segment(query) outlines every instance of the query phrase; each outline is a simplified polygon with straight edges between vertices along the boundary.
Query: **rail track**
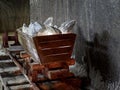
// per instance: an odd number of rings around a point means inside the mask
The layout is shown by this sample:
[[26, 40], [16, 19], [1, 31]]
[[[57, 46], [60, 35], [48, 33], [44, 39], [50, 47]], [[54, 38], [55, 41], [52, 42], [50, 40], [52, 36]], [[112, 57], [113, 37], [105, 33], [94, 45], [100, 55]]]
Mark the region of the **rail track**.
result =
[[[25, 61], [26, 63], [25, 59], [20, 57], [20, 52], [23, 52], [24, 50], [24, 49], [20, 47], [22, 46], [11, 46], [11, 47], [6, 49], [7, 55], [8, 56], [0, 56], [0, 77], [2, 84], [2, 90], [80, 90], [81, 82], [81, 80], [77, 77], [75, 77], [72, 73], [72, 75], [67, 77], [54, 79], [49, 79], [47, 78], [43, 75], [38, 75], [38, 77], [43, 77], [39, 79], [41, 80], [39, 80], [35, 81], [31, 79], [27, 73], [26, 68], [28, 67], [24, 67]], [[30, 62], [33, 63], [35, 62]]]

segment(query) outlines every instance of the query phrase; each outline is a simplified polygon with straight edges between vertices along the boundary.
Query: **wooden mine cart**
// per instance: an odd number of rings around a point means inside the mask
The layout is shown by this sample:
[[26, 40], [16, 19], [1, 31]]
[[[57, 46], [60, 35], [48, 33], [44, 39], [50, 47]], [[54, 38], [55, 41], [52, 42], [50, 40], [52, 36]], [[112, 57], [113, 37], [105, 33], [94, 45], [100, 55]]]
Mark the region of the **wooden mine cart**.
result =
[[[41, 81], [40, 82], [62, 79], [60, 80], [64, 80], [66, 78], [74, 77], [74, 75], [73, 73], [69, 71], [69, 65], [73, 65], [75, 64], [75, 60], [71, 58], [71, 56], [73, 49], [76, 35], [72, 33], [64, 34], [49, 35], [43, 36], [30, 36], [24, 33], [20, 30], [16, 30], [18, 31], [18, 34], [19, 40], [21, 44], [27, 53], [28, 54], [25, 54], [21, 53], [21, 57], [25, 58], [25, 62], [23, 66], [25, 70], [25, 74], [27, 74], [30, 80], [34, 82], [35, 82]], [[77, 81], [75, 85], [77, 85], [79, 81], [77, 80], [75, 81]]]

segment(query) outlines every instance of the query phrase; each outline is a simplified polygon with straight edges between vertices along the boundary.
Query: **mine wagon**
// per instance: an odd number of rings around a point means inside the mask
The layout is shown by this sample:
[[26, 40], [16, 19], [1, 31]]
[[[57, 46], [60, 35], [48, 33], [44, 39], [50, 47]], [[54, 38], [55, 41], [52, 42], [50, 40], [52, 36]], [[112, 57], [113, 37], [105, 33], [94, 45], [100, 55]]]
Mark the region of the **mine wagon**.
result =
[[[69, 68], [70, 65], [74, 65], [75, 64], [75, 60], [72, 58], [71, 57], [74, 46], [76, 35], [77, 34], [72, 33], [60, 34], [48, 35], [36, 36], [38, 35], [32, 36], [31, 36], [25, 33], [23, 33], [21, 29], [17, 29], [18, 38], [20, 43], [23, 48], [23, 50], [17, 52], [17, 53], [11, 50], [7, 51], [9, 52], [9, 55], [14, 62], [21, 70], [30, 83], [36, 83], [32, 85], [34, 86], [35, 85], [41, 90], [50, 90], [52, 89], [57, 90], [58, 88], [61, 90], [68, 90], [68, 88], [75, 88], [71, 90], [79, 90], [81, 83], [81, 82], [80, 78], [75, 76], [74, 73], [71, 72]], [[33, 90], [39, 90], [39, 89], [35, 89], [36, 86], [35, 86]], [[68, 85], [70, 86], [72, 87], [68, 87]], [[16, 47], [15, 45], [14, 47]], [[22, 63], [21, 61], [22, 59]], [[47, 88], [49, 89], [46, 89]]]

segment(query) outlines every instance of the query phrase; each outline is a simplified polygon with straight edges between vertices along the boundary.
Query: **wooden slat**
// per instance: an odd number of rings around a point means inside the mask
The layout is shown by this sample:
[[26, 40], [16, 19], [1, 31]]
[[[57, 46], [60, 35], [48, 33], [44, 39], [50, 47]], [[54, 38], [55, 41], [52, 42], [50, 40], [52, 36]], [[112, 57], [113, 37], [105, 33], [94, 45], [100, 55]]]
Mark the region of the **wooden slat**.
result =
[[70, 70], [66, 69], [59, 69], [57, 70], [51, 70], [46, 73], [47, 77], [52, 80], [64, 78], [68, 77], [66, 78], [74, 76], [74, 74], [68, 71]]
[[50, 69], [60, 68], [64, 66], [64, 64], [67, 64], [69, 66], [70, 65], [74, 65], [75, 64], [75, 60], [73, 59], [71, 59], [65, 62], [64, 61], [58, 62], [54, 62], [41, 65], [42, 64], [35, 63], [31, 63], [30, 67], [31, 65], [31, 70], [35, 70], [38, 71], [44, 69], [46, 66], [49, 70]]
[[65, 38], [69, 39], [68, 38], [72, 39], [76, 39], [75, 38], [76, 35], [72, 33], [68, 33], [70, 34], [62, 34], [52, 35], [40, 36], [36, 36], [32, 38], [35, 40], [36, 43], [39, 39], [39, 42], [41, 42], [53, 40], [56, 40], [67, 39]]
[[59, 62], [55, 62], [49, 63], [45, 65], [48, 69], [60, 68], [64, 68], [65, 65], [69, 66], [70, 65], [74, 65], [75, 64], [75, 60], [73, 59], [71, 59], [65, 62], [63, 61]]
[[13, 60], [8, 59], [10, 60], [0, 60], [0, 68], [6, 68], [11, 66], [11, 67], [15, 66], [14, 62], [11, 61]]
[[0, 64], [3, 63], [11, 63], [14, 62], [10, 59], [6, 59], [4, 60], [3, 58], [1, 61], [0, 59]]
[[41, 50], [41, 54], [44, 55], [49, 55], [54, 54], [65, 53], [70, 52], [72, 48], [69, 46], [67, 47], [61, 47], [55, 48], [45, 49]]
[[68, 78], [70, 79], [65, 79], [61, 81], [60, 80], [58, 81], [44, 82], [46, 83], [38, 84], [38, 85], [40, 88], [40, 90], [82, 90], [80, 89], [81, 85], [81, 80], [77, 78]]
[[56, 40], [45, 42], [39, 42], [38, 44], [39, 46], [38, 47], [42, 49], [47, 48], [52, 48], [59, 47], [72, 46], [74, 42], [74, 40], [70, 39], [65, 39], [63, 40]]
[[13, 76], [15, 75], [8, 77], [10, 76], [6, 77], [3, 77], [3, 79], [7, 82], [7, 86], [10, 86], [24, 84], [28, 83], [28, 82], [25, 77], [21, 74], [22, 75]]
[[30, 85], [31, 84], [26, 84], [22, 85], [10, 86], [8, 90], [35, 90], [33, 89], [32, 88]]
[[66, 53], [62, 53], [64, 54], [58, 54], [54, 55], [46, 56], [41, 59], [41, 63], [46, 63], [55, 62], [59, 61], [57, 62], [62, 61], [66, 61], [70, 59], [70, 54]]
[[19, 69], [18, 67], [8, 67], [6, 68], [0, 68], [0, 73], [7, 72], [12, 72], [10, 73], [15, 72], [17, 71], [18, 73]]
[[11, 58], [7, 55], [3, 55], [5, 56], [0, 56], [0, 60], [7, 60]]

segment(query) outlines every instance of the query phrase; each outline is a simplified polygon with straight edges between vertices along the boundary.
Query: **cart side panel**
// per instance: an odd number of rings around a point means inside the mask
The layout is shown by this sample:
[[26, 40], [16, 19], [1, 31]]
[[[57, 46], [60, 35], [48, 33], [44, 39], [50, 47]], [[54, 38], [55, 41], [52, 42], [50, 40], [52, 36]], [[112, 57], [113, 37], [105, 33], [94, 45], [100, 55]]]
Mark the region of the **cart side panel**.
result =
[[39, 36], [33, 37], [34, 43], [36, 47], [38, 54], [38, 55], [40, 58], [42, 64], [53, 62], [62, 61], [70, 60], [73, 49], [74, 44], [76, 35], [72, 33], [68, 33], [70, 34], [59, 34], [55, 35]]

